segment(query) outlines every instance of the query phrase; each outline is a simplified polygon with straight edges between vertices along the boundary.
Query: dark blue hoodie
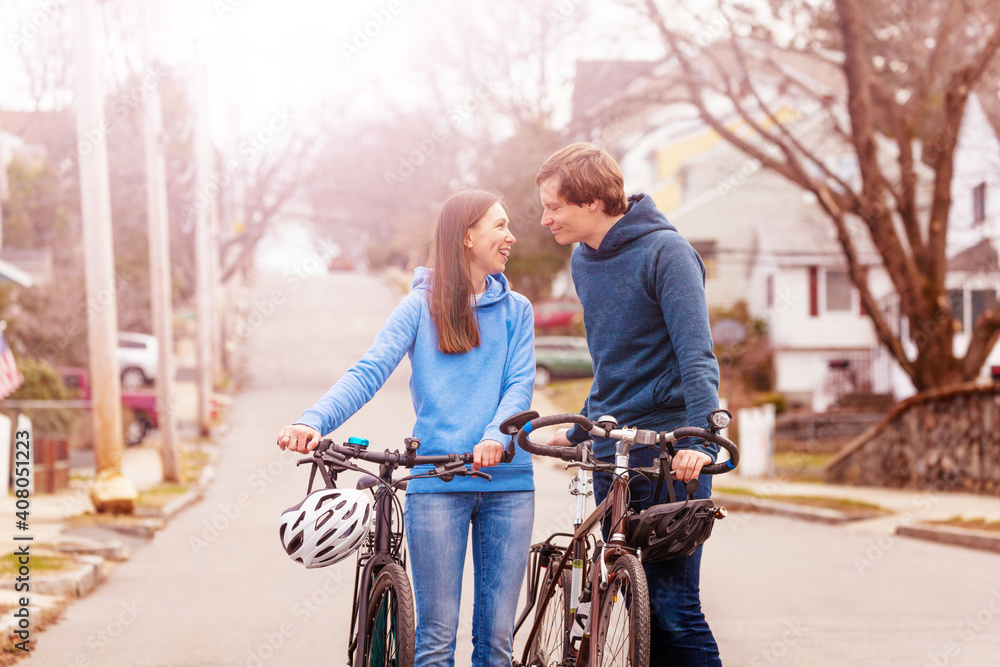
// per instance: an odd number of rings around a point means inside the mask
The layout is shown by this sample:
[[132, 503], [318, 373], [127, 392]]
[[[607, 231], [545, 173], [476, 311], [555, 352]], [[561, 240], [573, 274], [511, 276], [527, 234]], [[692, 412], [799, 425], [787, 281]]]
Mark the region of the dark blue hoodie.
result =
[[[588, 344], [593, 359], [595, 377], [583, 414], [593, 421], [603, 415], [615, 416], [620, 425], [665, 430], [687, 425], [705, 427], [708, 413], [718, 408], [719, 369], [713, 350], [704, 286], [705, 268], [699, 255], [668, 221], [647, 194], [630, 196], [628, 212], [608, 231], [597, 251], [582, 243], [574, 250], [571, 263], [574, 282], [583, 307]], [[601, 457], [614, 455], [614, 440], [595, 438], [595, 453]], [[715, 456], [718, 447], [701, 443], [680, 443]], [[568, 435], [572, 442], [582, 441], [587, 436], [576, 426]]]

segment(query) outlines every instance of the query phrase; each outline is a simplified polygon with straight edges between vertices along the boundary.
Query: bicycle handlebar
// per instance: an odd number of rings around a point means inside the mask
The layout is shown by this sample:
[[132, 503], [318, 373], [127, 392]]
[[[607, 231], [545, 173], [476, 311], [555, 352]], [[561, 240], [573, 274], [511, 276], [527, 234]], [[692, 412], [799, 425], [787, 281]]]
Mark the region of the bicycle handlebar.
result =
[[587, 447], [582, 443], [572, 447], [563, 447], [544, 445], [532, 442], [529, 437], [530, 433], [540, 427], [564, 424], [577, 424], [591, 434], [620, 440], [630, 437], [636, 444], [647, 445], [666, 446], [686, 437], [700, 438], [718, 445], [728, 451], [730, 457], [728, 461], [711, 464], [703, 467], [701, 472], [705, 474], [719, 474], [735, 469], [739, 462], [739, 450], [733, 442], [713, 431], [697, 427], [682, 427], [671, 432], [632, 428], [608, 428], [595, 424], [581, 414], [565, 413], [539, 417], [537, 411], [516, 414], [504, 422], [500, 429], [516, 435], [517, 444], [530, 453], [573, 461], [584, 461], [583, 450]]
[[439, 455], [416, 455], [416, 449], [407, 448], [404, 453], [397, 450], [372, 451], [359, 444], [337, 444], [331, 439], [322, 439], [309, 458], [300, 460], [299, 463], [319, 461], [326, 463], [338, 463], [337, 458], [345, 459], [354, 458], [378, 464], [411, 469], [420, 465], [434, 465], [437, 475], [466, 474], [482, 477], [491, 482], [491, 476], [485, 472], [469, 470], [465, 466], [474, 462], [474, 455], [470, 452]]

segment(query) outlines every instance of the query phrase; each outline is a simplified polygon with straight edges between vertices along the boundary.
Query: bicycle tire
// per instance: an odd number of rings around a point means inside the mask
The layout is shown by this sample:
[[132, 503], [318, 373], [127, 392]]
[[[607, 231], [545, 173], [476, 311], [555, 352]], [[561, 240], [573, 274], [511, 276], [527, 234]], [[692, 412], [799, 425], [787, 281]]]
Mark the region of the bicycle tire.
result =
[[570, 590], [572, 578], [570, 569], [565, 569], [558, 575], [553, 575], [553, 568], [559, 564], [562, 554], [553, 554], [550, 559], [546, 574], [540, 591], [546, 591], [553, 577], [560, 576], [559, 582], [555, 587], [551, 596], [542, 602], [536, 612], [536, 617], [543, 616], [528, 652], [528, 667], [555, 667], [565, 664], [566, 654], [566, 643], [572, 620], [570, 613]]
[[643, 567], [637, 557], [626, 554], [617, 558], [611, 568], [608, 588], [602, 595], [596, 636], [592, 633], [591, 638], [596, 640], [597, 662], [598, 667], [613, 666], [648, 667], [650, 642], [649, 629], [650, 617], [648, 587]]
[[391, 563], [383, 568], [376, 577], [369, 596], [368, 621], [365, 642], [365, 662], [363, 667], [413, 667], [414, 661], [415, 617], [412, 589], [405, 571], [398, 563]]

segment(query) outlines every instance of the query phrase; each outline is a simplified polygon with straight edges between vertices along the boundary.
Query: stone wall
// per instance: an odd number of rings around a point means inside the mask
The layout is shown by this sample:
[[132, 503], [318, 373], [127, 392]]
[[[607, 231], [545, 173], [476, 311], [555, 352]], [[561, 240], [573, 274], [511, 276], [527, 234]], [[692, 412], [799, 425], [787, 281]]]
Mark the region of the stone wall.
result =
[[847, 445], [826, 467], [826, 481], [833, 483], [988, 493], [1000, 492], [1000, 386], [991, 384], [986, 386], [968, 385], [920, 394], [897, 404], [884, 419]]

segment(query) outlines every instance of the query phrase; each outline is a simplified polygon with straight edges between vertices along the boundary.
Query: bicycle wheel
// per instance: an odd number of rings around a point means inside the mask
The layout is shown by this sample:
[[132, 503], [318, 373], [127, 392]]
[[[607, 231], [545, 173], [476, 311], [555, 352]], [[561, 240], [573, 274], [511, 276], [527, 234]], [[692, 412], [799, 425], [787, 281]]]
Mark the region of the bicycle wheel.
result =
[[412, 667], [414, 662], [414, 643], [415, 619], [412, 589], [404, 569], [399, 564], [393, 563], [383, 568], [377, 576], [369, 595], [368, 622], [365, 643], [365, 667]]
[[608, 587], [601, 599], [596, 638], [597, 646], [597, 664], [601, 666], [612, 666], [647, 667], [649, 660], [649, 602], [648, 589], [644, 570], [639, 559], [631, 555], [624, 555], [617, 558], [611, 569]]
[[552, 555], [540, 591], [543, 595], [554, 576], [559, 578], [551, 596], [546, 600], [540, 602], [536, 614], [536, 619], [540, 614], [542, 618], [530, 648], [528, 665], [534, 667], [553, 667], [564, 664], [566, 653], [566, 639], [572, 620], [570, 616], [570, 601], [571, 573], [568, 568], [557, 574], [554, 569], [559, 563], [562, 554]]

